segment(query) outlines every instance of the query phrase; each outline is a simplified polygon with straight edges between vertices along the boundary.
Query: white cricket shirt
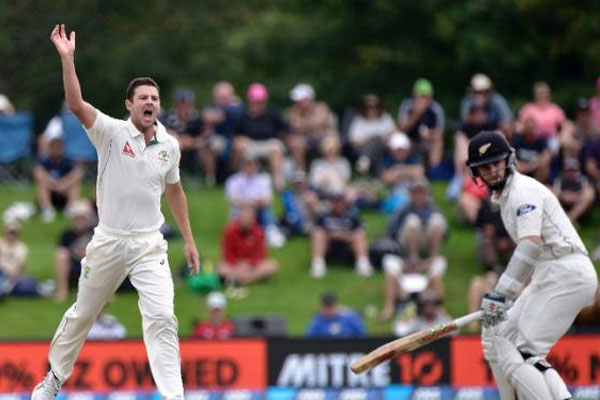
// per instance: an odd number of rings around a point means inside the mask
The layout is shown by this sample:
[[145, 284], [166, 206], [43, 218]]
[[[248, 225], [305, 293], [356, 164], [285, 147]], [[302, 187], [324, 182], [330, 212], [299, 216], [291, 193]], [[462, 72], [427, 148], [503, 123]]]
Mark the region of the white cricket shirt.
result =
[[92, 127], [86, 131], [98, 154], [97, 203], [100, 226], [126, 234], [157, 232], [165, 220], [160, 209], [160, 201], [166, 185], [179, 182], [179, 168], [180, 152], [177, 140], [167, 133], [163, 125], [157, 121], [155, 139], [146, 147], [144, 136], [133, 124], [130, 119], [126, 121], [109, 117], [98, 110], [96, 119]]
[[523, 175], [515, 171], [508, 179], [505, 188], [499, 195], [495, 192], [493, 200], [500, 205], [501, 216], [505, 227], [512, 239], [517, 243], [521, 239], [528, 236], [540, 236], [543, 243], [543, 250], [539, 260], [542, 261], [554, 259], [571, 253], [587, 254], [585, 247], [574, 227], [564, 211], [555, 195], [544, 185], [531, 177]]

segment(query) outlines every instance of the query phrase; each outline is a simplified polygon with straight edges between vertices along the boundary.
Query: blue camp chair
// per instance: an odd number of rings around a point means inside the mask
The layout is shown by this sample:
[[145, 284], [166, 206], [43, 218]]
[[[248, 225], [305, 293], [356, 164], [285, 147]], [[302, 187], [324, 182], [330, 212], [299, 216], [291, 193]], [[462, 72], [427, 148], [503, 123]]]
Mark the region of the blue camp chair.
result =
[[[29, 174], [29, 169], [22, 166], [30, 161], [31, 149], [31, 142], [33, 134], [33, 117], [31, 113], [27, 112], [20, 112], [12, 115], [0, 115], [0, 181], [10, 181], [17, 182], [28, 178]], [[23, 162], [19, 165], [22, 160]]]
[[62, 139], [64, 144], [66, 157], [67, 157], [77, 162], [90, 163], [95, 163], [97, 160], [97, 155], [96, 151], [83, 128], [83, 127], [79, 119], [72, 113], [68, 111], [63, 111], [60, 115], [63, 127], [63, 134]]

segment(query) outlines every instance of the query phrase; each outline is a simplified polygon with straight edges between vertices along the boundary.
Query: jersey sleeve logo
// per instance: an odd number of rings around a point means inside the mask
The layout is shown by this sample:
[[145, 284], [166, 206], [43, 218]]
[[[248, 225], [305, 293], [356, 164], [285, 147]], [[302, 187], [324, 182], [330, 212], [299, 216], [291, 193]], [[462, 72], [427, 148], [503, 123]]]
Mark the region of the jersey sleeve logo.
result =
[[522, 205], [518, 208], [516, 213], [518, 217], [525, 215], [531, 212], [536, 209], [536, 206], [532, 204], [526, 204]]

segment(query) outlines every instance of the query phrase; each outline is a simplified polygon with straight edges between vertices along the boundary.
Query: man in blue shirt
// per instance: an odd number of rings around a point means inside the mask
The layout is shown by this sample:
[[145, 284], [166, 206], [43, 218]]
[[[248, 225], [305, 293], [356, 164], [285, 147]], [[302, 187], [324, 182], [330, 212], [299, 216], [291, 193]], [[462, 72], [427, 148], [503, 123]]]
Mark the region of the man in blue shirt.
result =
[[364, 337], [366, 333], [365, 327], [361, 318], [355, 311], [339, 306], [336, 295], [328, 292], [323, 294], [321, 298], [321, 308], [319, 313], [314, 316], [307, 330], [306, 335], [311, 338], [345, 338]]

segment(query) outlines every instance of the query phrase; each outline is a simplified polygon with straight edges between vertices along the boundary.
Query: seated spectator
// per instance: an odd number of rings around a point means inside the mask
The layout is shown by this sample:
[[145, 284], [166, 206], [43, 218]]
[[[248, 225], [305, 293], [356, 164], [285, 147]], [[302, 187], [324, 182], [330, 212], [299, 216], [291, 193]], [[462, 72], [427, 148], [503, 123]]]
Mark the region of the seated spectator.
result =
[[479, 177], [473, 179], [467, 176], [464, 180], [462, 190], [458, 202], [458, 212], [459, 216], [466, 225], [471, 226], [475, 224], [483, 202], [489, 198], [489, 192], [486, 186]]
[[593, 204], [595, 196], [594, 190], [585, 176], [581, 173], [580, 164], [577, 158], [568, 158], [563, 161], [563, 168], [561, 173], [554, 183], [553, 190], [572, 223], [577, 226], [581, 219], [591, 208]]
[[600, 194], [600, 136], [591, 139], [586, 147], [583, 151], [584, 165], [584, 171], [587, 176], [590, 180], [595, 189], [597, 198]]
[[270, 176], [266, 173], [260, 172], [260, 165], [257, 159], [251, 154], [247, 154], [244, 158], [241, 170], [231, 176], [226, 180], [225, 187], [225, 193], [230, 206], [230, 214], [231, 218], [237, 217], [240, 207], [245, 206], [251, 206], [256, 210], [258, 222], [265, 228], [265, 232], [268, 244], [273, 247], [282, 247], [285, 243], [285, 237], [278, 228], [276, 218], [271, 207], [273, 199], [273, 193]]
[[50, 141], [49, 146], [49, 153], [47, 157], [42, 158], [33, 170], [36, 186], [37, 197], [41, 210], [41, 217], [43, 222], [47, 223], [52, 222], [55, 218], [56, 213], [55, 208], [60, 209], [66, 207], [67, 213], [79, 197], [83, 173], [82, 168], [74, 163], [64, 155], [64, 147], [61, 139], [55, 138]]
[[61, 235], [58, 246], [55, 252], [56, 274], [56, 279], [57, 283], [55, 296], [55, 300], [59, 303], [64, 302], [68, 295], [69, 289], [77, 286], [77, 283], [82, 270], [82, 260], [85, 255], [85, 250], [87, 245], [91, 239], [96, 220], [92, 206], [85, 200], [80, 200], [74, 204], [70, 215], [71, 219], [71, 226], [66, 229]]
[[[478, 252], [484, 272], [484, 275], [478, 275], [472, 278], [469, 284], [468, 295], [468, 308], [469, 312], [473, 312], [479, 309], [483, 295], [492, 292], [496, 285], [499, 277], [504, 270], [510, 258], [515, 247], [515, 244], [507, 233], [500, 215], [499, 207], [493, 206], [489, 199], [485, 199], [482, 204], [477, 217], [476, 223], [478, 243]], [[468, 327], [474, 331], [479, 330], [479, 322], [475, 322]]]
[[[550, 86], [545, 82], [536, 82], [533, 87], [533, 93], [534, 101], [526, 104], [520, 109], [517, 127], [519, 131], [519, 125], [531, 124], [527, 119], [533, 119], [533, 128], [535, 136], [547, 140], [548, 147], [552, 154], [557, 154], [559, 150], [561, 140], [565, 135], [564, 131], [568, 124], [563, 110], [556, 104], [552, 102]], [[523, 130], [532, 128], [522, 128]]]
[[450, 201], [454, 201], [458, 199], [466, 180], [470, 178], [470, 173], [466, 166], [468, 143], [470, 139], [483, 130], [494, 130], [498, 128], [498, 122], [491, 118], [491, 109], [489, 101], [478, 99], [473, 99], [468, 102], [469, 106], [467, 113], [466, 119], [455, 134], [454, 139], [454, 151], [453, 155], [455, 174], [452, 181], [449, 186], [446, 194]]
[[460, 116], [462, 124], [469, 124], [473, 117], [471, 114], [471, 106], [476, 103], [479, 104], [486, 104], [489, 109], [486, 122], [496, 126], [508, 137], [510, 138], [512, 131], [513, 116], [507, 101], [502, 95], [495, 91], [491, 80], [487, 75], [480, 73], [476, 73], [471, 79], [469, 91], [462, 99], [460, 105]]
[[226, 317], [227, 300], [223, 293], [214, 291], [208, 294], [206, 298], [206, 305], [209, 315], [207, 320], [195, 322], [192, 335], [194, 338], [205, 339], [209, 340], [214, 339], [225, 340], [233, 337], [235, 328], [233, 322]]
[[306, 332], [306, 336], [310, 338], [353, 338], [364, 337], [367, 333], [362, 319], [356, 312], [345, 307], [340, 306], [334, 293], [326, 292], [321, 297], [321, 304], [319, 313], [314, 316]]
[[321, 204], [316, 192], [311, 189], [308, 185], [305, 171], [297, 170], [293, 175], [291, 188], [284, 191], [282, 195], [283, 212], [282, 225], [288, 230], [289, 234], [307, 234], [311, 232], [320, 209], [321, 209]]
[[235, 126], [242, 112], [241, 104], [235, 93], [233, 86], [229, 82], [221, 81], [216, 84], [213, 88], [213, 103], [203, 109], [202, 116], [203, 126], [204, 124], [203, 134], [200, 141], [200, 157], [205, 173], [205, 177], [206, 183], [210, 186], [215, 184], [220, 160], [224, 171], [226, 165], [224, 165], [228, 159]]
[[279, 267], [275, 260], [268, 258], [264, 233], [262, 228], [256, 221], [255, 209], [249, 205], [240, 206], [237, 218], [228, 223], [224, 230], [222, 240], [222, 260], [218, 270], [220, 276], [229, 282], [233, 282], [245, 285], [264, 280], [275, 274]]
[[594, 122], [591, 116], [589, 102], [586, 98], [583, 97], [578, 99], [572, 133], [573, 137], [567, 146], [563, 146], [564, 152], [563, 157], [574, 157], [579, 159], [583, 162], [583, 158], [585, 154], [585, 150], [592, 141], [600, 136], [600, 129]]
[[398, 123], [400, 130], [406, 132], [411, 141], [415, 152], [421, 155], [429, 167], [434, 167], [440, 164], [443, 154], [443, 134], [445, 126], [445, 114], [443, 109], [439, 103], [433, 99], [433, 85], [426, 79], [423, 78], [416, 80], [413, 86], [413, 97], [404, 99], [400, 105], [398, 116]]
[[340, 143], [338, 138], [334, 136], [328, 136], [321, 141], [321, 150], [322, 158], [315, 159], [311, 164], [309, 175], [309, 184], [321, 195], [326, 196], [332, 193], [337, 193], [345, 190], [350, 181], [352, 172], [350, 164], [346, 158], [340, 156]]
[[88, 339], [95, 340], [118, 340], [126, 338], [126, 328], [120, 323], [116, 317], [110, 314], [106, 313], [106, 306], [95, 319], [88, 333]]
[[388, 148], [381, 158], [379, 170], [379, 178], [388, 189], [390, 193], [388, 197], [384, 202], [384, 211], [391, 214], [394, 214], [408, 203], [408, 188], [412, 182], [425, 178], [425, 170], [421, 156], [422, 155], [411, 152], [411, 143], [407, 135], [401, 132], [395, 132], [391, 136], [388, 142]]
[[28, 248], [26, 244], [19, 239], [19, 227], [14, 223], [5, 224], [3, 236], [0, 239], [0, 298], [5, 295], [20, 296], [47, 296], [51, 294], [51, 288], [45, 285], [39, 284], [35, 278], [27, 275]]
[[189, 88], [177, 88], [173, 95], [173, 108], [160, 117], [160, 120], [171, 134], [177, 137], [180, 145], [181, 155], [180, 166], [190, 174], [195, 174], [199, 166], [198, 152], [201, 144], [201, 136], [203, 132], [203, 125], [200, 112], [196, 109], [195, 102], [195, 94], [193, 90]]
[[405, 336], [414, 333], [436, 327], [439, 325], [450, 322], [452, 320], [445, 310], [443, 304], [443, 300], [434, 290], [425, 290], [417, 296], [417, 307], [413, 317], [408, 313], [399, 314], [394, 324], [394, 334], [399, 337]]
[[596, 81], [596, 92], [595, 96], [594, 96], [589, 99], [589, 103], [590, 113], [593, 121], [597, 130], [600, 130], [600, 75]]
[[337, 135], [337, 126], [335, 117], [327, 104], [321, 101], [315, 101], [315, 92], [312, 86], [304, 83], [300, 83], [294, 87], [290, 93], [290, 97], [294, 104], [286, 111], [285, 116], [290, 128], [291, 134], [287, 136], [287, 145], [294, 160], [296, 169], [306, 170], [306, 158], [307, 152], [316, 155], [319, 151], [321, 140], [327, 135]]
[[238, 165], [243, 155], [249, 153], [255, 157], [268, 160], [275, 187], [279, 191], [284, 189], [283, 160], [284, 148], [283, 139], [288, 133], [288, 127], [280, 113], [268, 107], [269, 94], [265, 86], [259, 83], [254, 83], [249, 86], [247, 93], [248, 104], [238, 121], [234, 129], [233, 154], [233, 161], [234, 168]]
[[7, 96], [1, 93], [0, 94], [0, 115], [10, 115], [15, 113], [15, 109], [13, 105]]
[[348, 255], [352, 254], [354, 259], [356, 272], [361, 276], [368, 277], [374, 273], [368, 257], [368, 247], [366, 233], [357, 210], [349, 206], [344, 193], [331, 194], [331, 210], [318, 217], [316, 224], [311, 234], [311, 246], [312, 260], [310, 274], [313, 278], [322, 278], [326, 273], [326, 259], [342, 259], [347, 262]]
[[552, 157], [552, 153], [549, 147], [547, 139], [536, 134], [536, 121], [531, 117], [526, 117], [521, 127], [522, 129], [515, 134], [512, 139], [511, 144], [515, 151], [517, 162], [517, 170], [521, 173], [530, 176], [543, 183], [547, 183], [550, 175], [550, 165]]
[[432, 203], [429, 192], [429, 184], [424, 178], [412, 184], [410, 190], [410, 203], [394, 217], [388, 229], [388, 236], [397, 240], [407, 256], [407, 262], [410, 267], [417, 268], [421, 262], [421, 252], [432, 260], [440, 256], [441, 249], [447, 230], [447, 223], [440, 209]]
[[360, 173], [375, 172], [372, 168], [375, 164], [374, 163], [379, 157], [387, 139], [397, 128], [393, 118], [385, 111], [383, 103], [377, 95], [372, 94], [368, 94], [363, 97], [362, 107], [359, 114], [355, 115], [351, 120], [348, 132], [348, 139], [353, 149], [354, 153], [358, 156], [357, 168]]

